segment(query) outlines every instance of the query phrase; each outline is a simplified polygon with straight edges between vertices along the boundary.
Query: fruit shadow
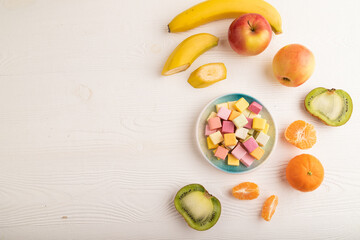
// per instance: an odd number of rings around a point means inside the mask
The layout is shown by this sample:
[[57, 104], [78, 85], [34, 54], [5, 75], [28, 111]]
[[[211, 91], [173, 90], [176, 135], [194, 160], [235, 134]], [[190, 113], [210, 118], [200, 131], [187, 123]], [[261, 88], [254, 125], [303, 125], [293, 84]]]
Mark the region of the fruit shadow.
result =
[[[189, 228], [188, 226], [181, 215], [179, 213], [174, 206], [174, 200], [178, 190], [174, 190], [176, 191], [173, 191], [171, 196], [169, 196], [168, 202], [167, 206], [169, 211], [169, 215], [173, 216], [179, 224], [178, 223], [179, 228], [180, 226], [182, 227], [182, 231], [186, 232]], [[179, 189], [182, 187], [178, 186], [177, 188], [173, 188], [175, 189]]]
[[283, 185], [280, 187], [284, 188], [288, 188], [290, 189], [289, 185], [286, 178], [286, 171], [287, 163], [285, 162], [283, 163], [279, 166], [278, 172], [278, 176], [280, 180], [280, 184]]
[[[282, 185], [282, 188], [289, 188], [290, 190], [286, 177], [286, 169], [288, 162], [293, 156], [289, 156], [289, 157], [282, 155], [281, 154], [282, 159], [279, 159], [279, 165], [277, 174], [280, 180], [280, 184]], [[286, 129], [282, 129], [278, 131], [280, 132], [279, 141], [283, 142], [281, 143], [286, 145], [285, 146], [285, 147], [290, 148], [295, 148], [294, 146], [287, 141], [285, 137], [285, 133]]]
[[304, 113], [309, 114], [306, 109], [305, 107], [304, 100], [305, 102], [305, 97], [303, 98], [301, 98], [299, 102], [299, 107], [301, 112]]
[[280, 137], [279, 135], [279, 140], [286, 144], [288, 144], [288, 143], [285, 137], [285, 133], [286, 129], [281, 129], [281, 132], [279, 129]]
[[264, 78], [270, 83], [273, 84], [278, 84], [278, 82], [273, 73], [272, 64], [271, 62], [269, 63], [266, 62], [263, 69]]

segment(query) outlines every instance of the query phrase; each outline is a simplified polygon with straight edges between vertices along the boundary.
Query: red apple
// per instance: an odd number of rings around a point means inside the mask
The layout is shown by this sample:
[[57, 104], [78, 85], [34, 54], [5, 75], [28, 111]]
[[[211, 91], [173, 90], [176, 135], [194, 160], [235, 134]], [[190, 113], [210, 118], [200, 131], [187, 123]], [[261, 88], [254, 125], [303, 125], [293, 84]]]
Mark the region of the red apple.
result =
[[280, 49], [274, 57], [272, 65], [274, 74], [278, 81], [282, 84], [289, 87], [295, 87], [299, 86], [308, 80], [312, 74], [314, 70], [315, 66], [315, 59], [313, 54], [310, 50], [303, 46], [299, 44], [290, 44]]
[[230, 45], [234, 51], [241, 55], [245, 55], [249, 56], [256, 55], [262, 52], [266, 49], [270, 42], [272, 37], [272, 30], [270, 25], [266, 19], [261, 15], [253, 13], [249, 13], [239, 17], [233, 21], [229, 28], [228, 34], [228, 38]]

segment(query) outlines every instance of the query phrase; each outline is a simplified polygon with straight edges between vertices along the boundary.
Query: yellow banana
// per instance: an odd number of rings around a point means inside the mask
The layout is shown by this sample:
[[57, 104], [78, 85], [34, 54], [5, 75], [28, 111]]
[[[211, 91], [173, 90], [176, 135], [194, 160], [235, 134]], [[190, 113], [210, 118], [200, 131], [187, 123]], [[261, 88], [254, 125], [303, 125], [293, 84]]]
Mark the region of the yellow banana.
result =
[[189, 37], [182, 42], [176, 47], [168, 58], [162, 71], [162, 75], [166, 75], [165, 76], [174, 74], [178, 72], [186, 70], [193, 62], [196, 58], [209, 49], [218, 45], [218, 39], [217, 37], [207, 33], [199, 33], [201, 34], [196, 34]]
[[180, 32], [188, 30], [212, 21], [228, 18], [236, 18], [245, 13], [256, 13], [262, 15], [270, 24], [274, 33], [278, 34], [282, 33], [282, 23], [280, 14], [272, 5], [262, 0], [207, 0], [196, 5], [186, 10], [178, 15], [168, 24], [169, 32]]
[[204, 88], [222, 80], [226, 79], [226, 77], [227, 73], [225, 65], [222, 63], [210, 63], [202, 66], [192, 72], [187, 82], [195, 88]]

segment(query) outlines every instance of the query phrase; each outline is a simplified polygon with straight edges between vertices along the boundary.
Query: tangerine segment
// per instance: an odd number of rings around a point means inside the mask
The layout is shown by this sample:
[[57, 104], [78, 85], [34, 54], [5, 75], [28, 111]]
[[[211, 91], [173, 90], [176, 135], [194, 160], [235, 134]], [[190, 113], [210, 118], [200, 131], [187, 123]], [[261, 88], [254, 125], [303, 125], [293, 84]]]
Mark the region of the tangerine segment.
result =
[[285, 131], [285, 139], [292, 144], [301, 149], [308, 149], [312, 147], [316, 142], [316, 132], [313, 125], [304, 121], [300, 120], [297, 120], [289, 125]]
[[275, 195], [273, 195], [269, 197], [265, 202], [262, 209], [262, 218], [267, 221], [270, 221], [275, 212], [276, 208], [278, 204], [278, 197]]
[[232, 193], [235, 198], [242, 200], [249, 200], [256, 199], [259, 195], [259, 189], [257, 184], [250, 182], [243, 182], [236, 186], [232, 189]]

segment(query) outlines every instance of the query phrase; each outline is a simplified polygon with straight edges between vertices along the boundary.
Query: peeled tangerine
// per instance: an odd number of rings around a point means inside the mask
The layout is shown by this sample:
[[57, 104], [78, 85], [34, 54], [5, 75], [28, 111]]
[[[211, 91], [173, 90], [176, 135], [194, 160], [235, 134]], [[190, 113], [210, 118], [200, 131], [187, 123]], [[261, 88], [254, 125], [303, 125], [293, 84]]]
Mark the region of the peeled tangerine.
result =
[[301, 149], [309, 149], [315, 144], [317, 139], [316, 137], [316, 133], [315, 129], [313, 125], [302, 120], [297, 120], [289, 125], [285, 131], [285, 138], [288, 142]]
[[193, 72], [191, 74], [188, 80], [189, 84], [191, 85], [195, 88], [204, 88], [222, 80], [226, 79], [227, 71], [225, 65], [222, 63], [210, 63], [202, 66], [197, 69]]
[[241, 200], [249, 200], [256, 199], [259, 195], [259, 188], [257, 184], [250, 182], [243, 182], [233, 188], [232, 191], [233, 196]]
[[270, 221], [272, 217], [275, 212], [276, 208], [278, 204], [278, 197], [275, 195], [273, 195], [269, 197], [265, 202], [262, 209], [262, 218], [267, 221]]
[[346, 123], [350, 118], [352, 113], [353, 107], [352, 99], [348, 93], [342, 90], [330, 89], [320, 87], [314, 89], [306, 96], [305, 101], [305, 106], [307, 111], [312, 115], [318, 118], [326, 124], [330, 126], [340, 126]]
[[219, 218], [221, 213], [221, 205], [218, 199], [207, 192], [203, 186], [199, 184], [192, 184], [185, 186], [178, 191], [175, 197], [174, 202], [175, 207], [180, 214], [182, 215], [189, 226], [196, 230], [203, 231], [208, 229], [215, 225]]

